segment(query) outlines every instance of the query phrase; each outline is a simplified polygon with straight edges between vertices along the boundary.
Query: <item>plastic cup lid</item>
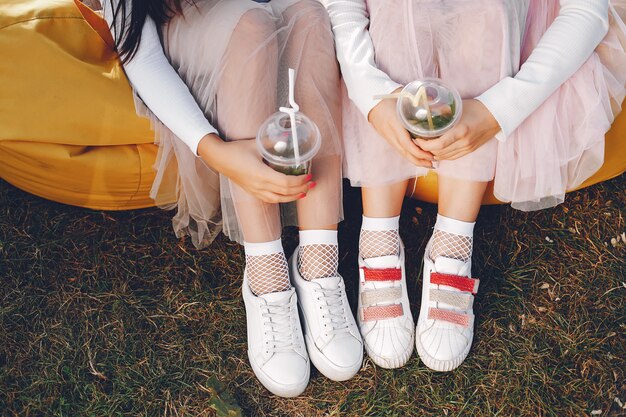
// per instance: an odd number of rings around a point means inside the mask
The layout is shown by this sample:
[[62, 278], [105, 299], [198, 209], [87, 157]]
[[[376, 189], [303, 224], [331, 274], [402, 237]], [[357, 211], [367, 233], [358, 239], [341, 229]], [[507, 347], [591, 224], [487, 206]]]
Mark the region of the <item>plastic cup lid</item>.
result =
[[[296, 157], [293, 144], [293, 139], [290, 116], [282, 112], [277, 112], [272, 115], [261, 125], [256, 138], [256, 144], [259, 151], [264, 159], [273, 164], [287, 167], [296, 165]], [[296, 120], [297, 132], [301, 164], [310, 161], [316, 155], [320, 148], [321, 144], [321, 136], [318, 128], [313, 121], [301, 113], [296, 113]]]
[[452, 87], [438, 79], [429, 78], [421, 80], [414, 81], [405, 86], [397, 103], [397, 111], [400, 119], [407, 130], [416, 136], [428, 138], [439, 137], [454, 126], [460, 118], [462, 113], [462, 100], [458, 92]]

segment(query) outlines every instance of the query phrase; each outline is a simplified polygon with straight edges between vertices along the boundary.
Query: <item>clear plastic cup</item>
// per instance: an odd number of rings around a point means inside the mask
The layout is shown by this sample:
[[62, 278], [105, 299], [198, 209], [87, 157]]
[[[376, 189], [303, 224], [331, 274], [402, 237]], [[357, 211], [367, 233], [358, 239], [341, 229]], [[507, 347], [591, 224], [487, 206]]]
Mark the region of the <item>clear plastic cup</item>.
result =
[[306, 116], [300, 113], [295, 114], [299, 154], [299, 158], [296, 158], [290, 115], [282, 112], [277, 112], [268, 118], [261, 126], [258, 132], [256, 140], [257, 147], [266, 163], [275, 170], [287, 175], [301, 175], [310, 173], [311, 161], [320, 149], [321, 143], [321, 137], [318, 127]]
[[438, 79], [429, 78], [414, 81], [405, 86], [397, 103], [397, 112], [402, 123], [414, 138], [432, 139], [439, 137], [456, 125], [462, 115], [462, 100], [458, 92], [452, 87]]

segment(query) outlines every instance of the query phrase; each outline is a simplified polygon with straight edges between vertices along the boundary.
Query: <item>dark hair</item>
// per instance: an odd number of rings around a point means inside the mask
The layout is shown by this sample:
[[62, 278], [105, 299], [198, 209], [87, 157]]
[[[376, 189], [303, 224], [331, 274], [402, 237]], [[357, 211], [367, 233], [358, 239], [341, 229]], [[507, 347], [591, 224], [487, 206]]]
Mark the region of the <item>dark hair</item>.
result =
[[[117, 49], [120, 56], [123, 61], [128, 61], [135, 55], [141, 41], [143, 27], [148, 16], [152, 18], [158, 26], [162, 25], [178, 13], [182, 13], [182, 1], [193, 1], [191, 0], [130, 0], [132, 10], [129, 16], [127, 16], [126, 3], [128, 0], [119, 0], [117, 6], [113, 11], [113, 21], [112, 30], [117, 31], [118, 27], [122, 29], [122, 33], [114, 33]], [[109, 0], [113, 8], [113, 0]], [[127, 22], [127, 17], [131, 20]]]

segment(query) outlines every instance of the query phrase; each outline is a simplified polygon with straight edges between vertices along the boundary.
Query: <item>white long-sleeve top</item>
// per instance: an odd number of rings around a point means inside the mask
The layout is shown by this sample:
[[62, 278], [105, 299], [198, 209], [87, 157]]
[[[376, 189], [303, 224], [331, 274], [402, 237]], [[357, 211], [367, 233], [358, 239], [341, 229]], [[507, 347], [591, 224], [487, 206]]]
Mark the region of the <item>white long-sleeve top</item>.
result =
[[[529, 58], [516, 74], [506, 77], [477, 98], [487, 107], [497, 120], [502, 130], [499, 138], [504, 139], [512, 132], [582, 65], [608, 31], [608, 0], [560, 0], [561, 6], [560, 14], [541, 40]], [[208, 121], [185, 84], [168, 61], [162, 47], [155, 22], [148, 18], [143, 28], [141, 42], [134, 58], [123, 65], [132, 86], [151, 111], [196, 154], [199, 142], [205, 135], [218, 132]], [[337, 54], [350, 97], [365, 116], [379, 102], [373, 99], [374, 95], [389, 93], [401, 86], [376, 67], [374, 60], [374, 50], [368, 30], [369, 22], [365, 0], [321, 0], [329, 12], [336, 41]], [[113, 25], [113, 9], [119, 0], [113, 0], [113, 7], [108, 0], [102, 0], [104, 16], [109, 25]], [[119, 21], [117, 30], [112, 30], [114, 36], [121, 33]], [[131, 2], [127, 0], [127, 15], [131, 10]]]
[[[518, 72], [503, 79], [477, 98], [488, 108], [503, 130], [496, 136], [501, 140], [505, 140], [522, 122], [583, 65], [607, 33], [609, 25], [609, 0], [560, 0], [560, 13]], [[365, 0], [321, 0], [329, 12], [335, 38], [337, 54], [349, 96], [366, 118], [378, 101], [373, 96], [389, 93], [401, 86], [376, 67], [374, 47], [368, 31], [369, 19]]]
[[[129, 61], [124, 63], [124, 70], [131, 84], [139, 96], [154, 115], [190, 148], [196, 155], [199, 142], [205, 135], [218, 132], [207, 119], [195, 100], [188, 88], [169, 62], [162, 47], [155, 22], [149, 16], [142, 30], [141, 41], [134, 57]], [[109, 0], [102, 0], [103, 12], [105, 19], [111, 28], [113, 23], [113, 14], [119, 0], [113, 0], [113, 6]], [[121, 34], [121, 22], [117, 21], [116, 28], [111, 30], [115, 38]], [[126, 2], [126, 14], [130, 17], [131, 1]]]

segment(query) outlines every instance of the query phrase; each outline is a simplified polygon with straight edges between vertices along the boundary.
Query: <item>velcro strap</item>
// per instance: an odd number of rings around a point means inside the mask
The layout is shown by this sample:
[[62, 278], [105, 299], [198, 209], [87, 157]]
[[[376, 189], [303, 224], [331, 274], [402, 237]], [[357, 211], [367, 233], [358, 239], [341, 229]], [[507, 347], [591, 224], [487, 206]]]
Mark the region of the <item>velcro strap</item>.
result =
[[394, 288], [387, 288], [372, 290], [365, 291], [361, 293], [361, 300], [363, 305], [368, 306], [374, 305], [380, 303], [390, 302], [394, 302], [401, 298], [402, 294], [402, 289], [398, 287]]
[[400, 281], [402, 278], [402, 270], [398, 268], [382, 269], [371, 269], [364, 267], [362, 267], [364, 274], [365, 281]]
[[471, 278], [455, 275], [432, 272], [430, 276], [430, 284], [444, 285], [452, 287], [457, 289], [475, 294], [477, 293], [479, 284], [479, 280], [477, 279]]
[[459, 325], [465, 327], [469, 327], [473, 325], [473, 315], [459, 313], [443, 309], [435, 308], [429, 308], [428, 315], [428, 320], [440, 320]]
[[469, 294], [465, 292], [456, 292], [448, 291], [437, 289], [430, 289], [430, 301], [432, 301], [440, 303], [444, 303], [461, 310], [468, 310], [472, 308], [473, 303], [474, 299], [473, 295]]
[[363, 321], [368, 321], [390, 319], [403, 316], [403, 309], [401, 304], [392, 304], [394, 305], [382, 306], [373, 306], [362, 308], [362, 317]]

